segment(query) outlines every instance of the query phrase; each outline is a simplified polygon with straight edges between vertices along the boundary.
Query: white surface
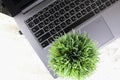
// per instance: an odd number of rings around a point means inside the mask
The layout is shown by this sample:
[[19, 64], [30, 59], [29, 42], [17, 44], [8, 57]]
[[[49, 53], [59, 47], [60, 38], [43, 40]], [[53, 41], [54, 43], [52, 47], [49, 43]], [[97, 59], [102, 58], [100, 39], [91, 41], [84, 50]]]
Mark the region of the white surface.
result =
[[[23, 35], [19, 35], [18, 31], [19, 29], [13, 19], [5, 15], [1, 14], [0, 15], [0, 52], [0, 80], [37, 80], [54, 80], [48, 72], [47, 70], [30, 45]], [[120, 39], [119, 39], [104, 47], [104, 48], [100, 50], [100, 61], [97, 69], [92, 76], [91, 76], [86, 80], [120, 80], [119, 73], [120, 75]], [[65, 79], [60, 79], [60, 78], [56, 80], [67, 80]]]

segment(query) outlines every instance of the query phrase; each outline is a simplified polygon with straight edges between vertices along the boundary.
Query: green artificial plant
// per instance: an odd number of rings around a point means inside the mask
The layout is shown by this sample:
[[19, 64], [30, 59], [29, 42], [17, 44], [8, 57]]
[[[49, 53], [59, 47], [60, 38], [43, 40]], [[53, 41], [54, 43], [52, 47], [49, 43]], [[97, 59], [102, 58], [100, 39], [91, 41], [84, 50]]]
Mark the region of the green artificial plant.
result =
[[96, 63], [99, 61], [97, 48], [95, 44], [87, 35], [78, 33], [79, 32], [70, 32], [70, 33], [63, 35], [65, 36], [60, 37], [54, 41], [52, 46], [51, 47], [49, 51], [50, 53], [49, 58], [50, 56], [50, 59], [49, 64], [52, 70], [59, 76], [70, 78], [81, 80], [83, 80], [91, 74], [96, 68]]

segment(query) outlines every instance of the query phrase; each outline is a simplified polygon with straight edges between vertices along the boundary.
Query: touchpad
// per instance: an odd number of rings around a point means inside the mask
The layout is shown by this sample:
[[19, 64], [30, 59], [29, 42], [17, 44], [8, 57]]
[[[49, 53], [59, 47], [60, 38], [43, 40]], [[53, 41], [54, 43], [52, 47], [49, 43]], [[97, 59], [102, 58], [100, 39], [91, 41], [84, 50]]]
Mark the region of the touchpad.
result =
[[100, 17], [98, 18], [94, 21], [81, 29], [82, 34], [83, 32], [88, 33], [88, 35], [92, 40], [93, 38], [93, 41], [97, 42], [97, 46], [100, 47], [106, 43], [114, 38], [114, 37], [110, 29], [106, 23], [103, 17]]

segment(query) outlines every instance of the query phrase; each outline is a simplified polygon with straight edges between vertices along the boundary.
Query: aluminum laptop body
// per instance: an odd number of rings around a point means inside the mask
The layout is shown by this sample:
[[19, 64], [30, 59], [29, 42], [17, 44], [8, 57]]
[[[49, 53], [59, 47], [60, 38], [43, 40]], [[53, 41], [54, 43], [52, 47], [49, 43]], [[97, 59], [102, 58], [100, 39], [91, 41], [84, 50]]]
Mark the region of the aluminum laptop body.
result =
[[[75, 26], [75, 25], [77, 26], [71, 29], [71, 27], [65, 29], [66, 31], [70, 29], [71, 32], [71, 30], [80, 31], [81, 33], [86, 32], [87, 32], [91, 39], [92, 39], [96, 42], [98, 47], [100, 48], [107, 44], [108, 43], [120, 37], [120, 2], [119, 0], [66, 0], [64, 1], [69, 1], [73, 2], [74, 1], [79, 1], [74, 4], [77, 5], [82, 4], [82, 2], [86, 1], [84, 4], [90, 5], [91, 8], [93, 7], [94, 9], [94, 6], [92, 6], [88, 3], [86, 2], [95, 1], [105, 2], [103, 3], [107, 5], [110, 7], [105, 8], [105, 6], [101, 7], [101, 11], [97, 14], [94, 16], [90, 13], [92, 17], [87, 20], [88, 17], [85, 17], [80, 20], [74, 25], [71, 26]], [[21, 30], [28, 40], [36, 52], [37, 54], [43, 62], [46, 67], [50, 72], [50, 74], [54, 77], [56, 77], [52, 71], [49, 67], [48, 65], [49, 57], [48, 59], [49, 54], [48, 50], [50, 47], [52, 43], [46, 46], [47, 45], [42, 45], [42, 47], [39, 41], [42, 41], [37, 39], [36, 39], [34, 34], [32, 32], [28, 26], [27, 21], [30, 17], [34, 17], [39, 16], [35, 14], [37, 13], [42, 14], [41, 10], [42, 10], [45, 8], [46, 11], [46, 7], [53, 3], [55, 4], [59, 4], [59, 2], [63, 1], [65, 0], [3, 0], [5, 4], [8, 8], [13, 16], [15, 20], [21, 29]], [[84, 10], [82, 13], [82, 14], [86, 14]], [[75, 6], [71, 4], [71, 7], [73, 7]], [[77, 11], [76, 13], [73, 13], [75, 15], [77, 15]], [[87, 7], [84, 9], [88, 10], [91, 9], [87, 9]], [[100, 8], [99, 7], [95, 7], [94, 11], [96, 8]], [[82, 22], [80, 23], [82, 24], [78, 24], [80, 21]], [[45, 38], [47, 38], [48, 35], [46, 35]], [[81, 7], [85, 7], [83, 6], [81, 5]], [[97, 10], [93, 13], [97, 12]], [[69, 21], [68, 19], [68, 22], [70, 25]], [[62, 4], [61, 4], [61, 5], [66, 6]], [[80, 15], [76, 16], [79, 17]], [[85, 21], [86, 22], [83, 22], [81, 21]], [[95, 3], [96, 5], [97, 5], [97, 3]], [[50, 17], [52, 15], [51, 13]], [[74, 17], [73, 20], [75, 20]], [[53, 6], [55, 5], [50, 5]], [[92, 4], [94, 4], [93, 2]], [[98, 2], [98, 6], [99, 4]], [[71, 13], [72, 15], [72, 11]], [[54, 3], [55, 2], [57, 3]], [[102, 10], [103, 9], [105, 10]]]

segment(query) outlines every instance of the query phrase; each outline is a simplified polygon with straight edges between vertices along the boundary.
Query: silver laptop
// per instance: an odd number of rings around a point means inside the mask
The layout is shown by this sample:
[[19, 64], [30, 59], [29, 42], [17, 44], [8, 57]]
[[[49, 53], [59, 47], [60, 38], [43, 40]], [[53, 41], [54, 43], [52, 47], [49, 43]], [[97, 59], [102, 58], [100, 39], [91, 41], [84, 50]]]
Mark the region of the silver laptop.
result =
[[56, 76], [50, 68], [49, 69], [48, 63], [49, 59], [48, 57], [49, 53], [48, 50], [50, 47], [55, 38], [56, 38], [65, 34], [66, 33], [70, 32], [72, 30], [79, 31], [82, 33], [86, 32], [89, 36], [92, 39], [96, 42], [98, 47], [100, 48], [117, 38], [120, 37], [120, 1], [118, 0], [3, 0], [4, 3], [8, 8], [10, 12], [16, 21], [19, 26], [20, 26], [21, 30], [31, 44], [34, 49], [49, 71], [51, 75], [55, 78]]

